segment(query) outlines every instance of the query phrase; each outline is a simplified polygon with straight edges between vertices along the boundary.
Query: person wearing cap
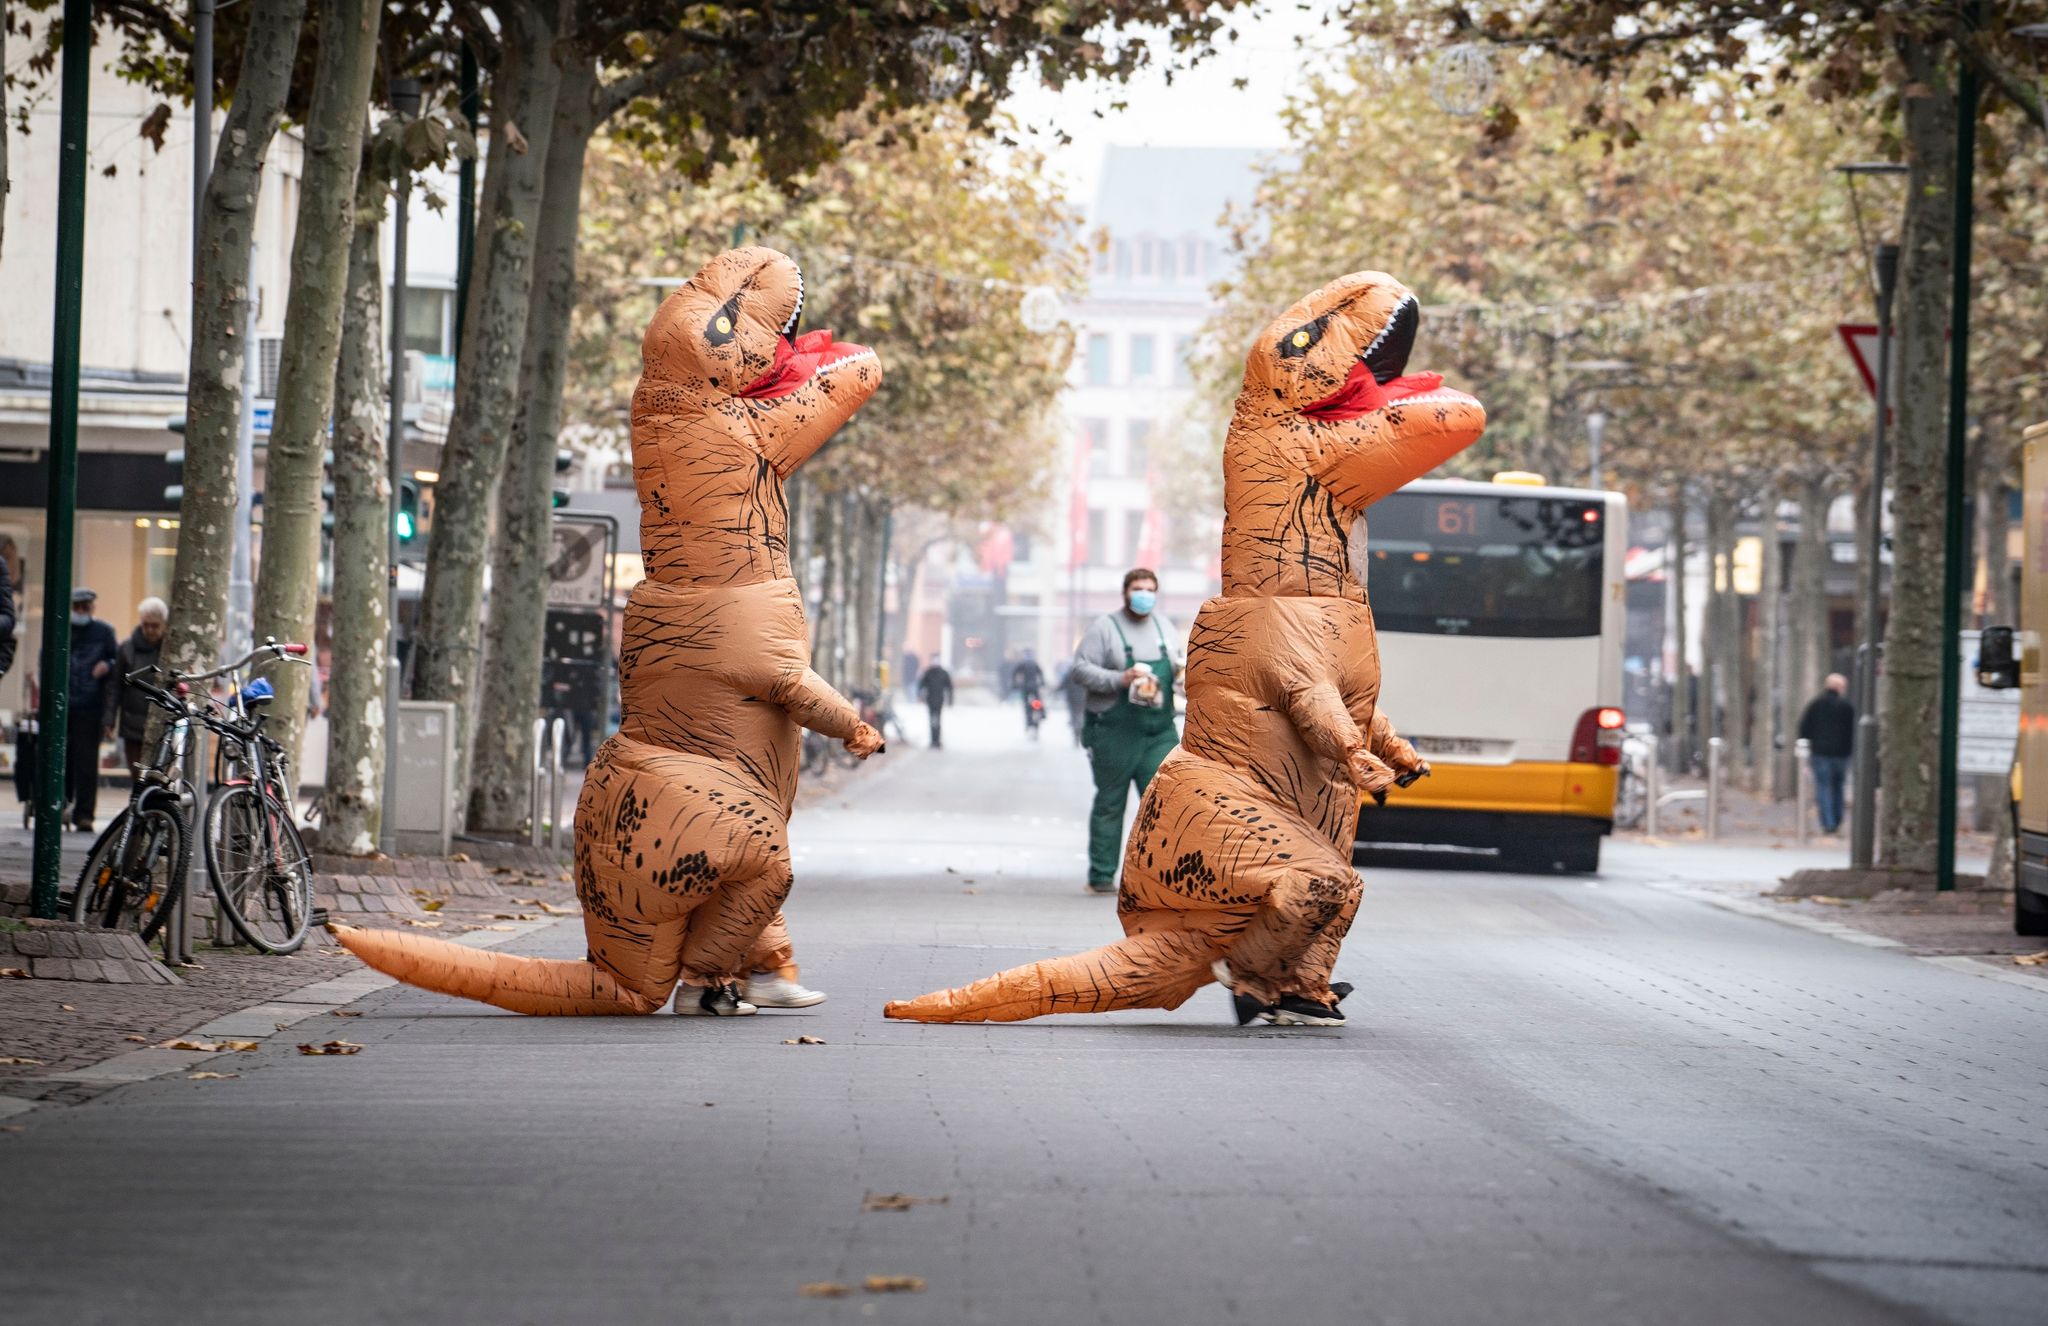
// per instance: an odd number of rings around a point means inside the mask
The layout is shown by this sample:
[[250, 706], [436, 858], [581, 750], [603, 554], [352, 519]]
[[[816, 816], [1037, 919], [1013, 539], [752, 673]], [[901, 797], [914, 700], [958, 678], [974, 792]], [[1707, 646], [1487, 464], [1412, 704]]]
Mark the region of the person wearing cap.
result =
[[143, 746], [152, 704], [144, 693], [127, 682], [140, 673], [142, 679], [161, 686], [167, 677], [162, 663], [162, 650], [167, 634], [168, 607], [160, 597], [144, 598], [137, 608], [138, 626], [119, 647], [114, 667], [106, 682], [110, 694], [107, 709], [115, 718], [127, 765], [133, 771], [143, 760]]
[[76, 831], [91, 832], [95, 818], [99, 771], [99, 752], [102, 741], [112, 736], [114, 727], [113, 691], [108, 682], [118, 659], [118, 641], [111, 627], [93, 616], [96, 594], [84, 586], [74, 588], [71, 597], [66, 779], [71, 825]]

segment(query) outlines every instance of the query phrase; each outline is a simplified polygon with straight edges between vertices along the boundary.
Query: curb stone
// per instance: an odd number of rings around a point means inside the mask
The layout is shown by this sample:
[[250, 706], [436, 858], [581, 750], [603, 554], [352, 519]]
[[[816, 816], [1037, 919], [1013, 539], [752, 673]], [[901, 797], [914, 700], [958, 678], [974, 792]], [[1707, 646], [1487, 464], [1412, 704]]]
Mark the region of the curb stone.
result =
[[[308, 985], [218, 1017], [178, 1035], [263, 1040], [294, 1024], [337, 1009], [397, 984], [396, 980], [367, 969]], [[220, 1058], [233, 1056], [237, 1051], [205, 1053], [150, 1046], [118, 1054], [98, 1062], [39, 1076], [36, 1080], [114, 1087], [182, 1073]], [[475, 948], [494, 948], [574, 917], [552, 917], [514, 924], [510, 931], [475, 931], [447, 940]], [[0, 1094], [0, 1119], [23, 1115], [51, 1104], [47, 1101]]]

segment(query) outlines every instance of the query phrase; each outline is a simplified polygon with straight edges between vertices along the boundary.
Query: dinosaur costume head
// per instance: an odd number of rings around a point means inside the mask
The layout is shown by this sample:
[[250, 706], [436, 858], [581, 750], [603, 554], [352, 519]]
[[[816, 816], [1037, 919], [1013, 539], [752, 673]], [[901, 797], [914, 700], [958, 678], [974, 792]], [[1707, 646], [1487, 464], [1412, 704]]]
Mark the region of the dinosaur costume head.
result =
[[1439, 374], [1405, 374], [1420, 321], [1420, 306], [1410, 289], [1383, 273], [1363, 272], [1341, 277], [1302, 299], [1268, 325], [1252, 345], [1225, 450], [1225, 526], [1222, 555], [1224, 595], [1329, 595], [1362, 599], [1363, 590], [1349, 569], [1347, 545], [1351, 526], [1362, 508], [1426, 473], [1475, 440], [1485, 428], [1484, 409], [1470, 396], [1443, 388]]
[[643, 376], [633, 396], [635, 482], [642, 504], [642, 543], [648, 577], [666, 583], [747, 583], [788, 577], [787, 514], [780, 486], [872, 395], [882, 377], [872, 349], [835, 341], [829, 331], [799, 333], [804, 301], [803, 277], [795, 261], [776, 250], [756, 246], [721, 253], [664, 301], [643, 338]]

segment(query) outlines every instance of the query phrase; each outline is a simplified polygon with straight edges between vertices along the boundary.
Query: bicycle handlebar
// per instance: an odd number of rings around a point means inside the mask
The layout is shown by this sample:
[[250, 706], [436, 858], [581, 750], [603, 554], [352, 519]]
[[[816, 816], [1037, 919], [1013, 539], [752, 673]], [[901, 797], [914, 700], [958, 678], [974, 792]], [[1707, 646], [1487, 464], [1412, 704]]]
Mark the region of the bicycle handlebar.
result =
[[279, 642], [270, 636], [263, 644], [253, 648], [236, 662], [203, 672], [172, 674], [179, 680], [188, 682], [206, 680], [241, 671], [261, 656], [268, 655], [276, 660], [312, 666], [307, 657], [308, 645], [298, 642]]

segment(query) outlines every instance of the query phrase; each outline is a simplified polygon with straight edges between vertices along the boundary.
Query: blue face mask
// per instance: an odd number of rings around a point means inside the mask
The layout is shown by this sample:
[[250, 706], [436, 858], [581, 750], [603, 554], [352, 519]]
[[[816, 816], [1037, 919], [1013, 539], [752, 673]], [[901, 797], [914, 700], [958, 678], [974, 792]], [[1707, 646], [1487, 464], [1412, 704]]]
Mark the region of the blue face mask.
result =
[[1156, 604], [1156, 591], [1144, 589], [1136, 589], [1131, 591], [1128, 597], [1128, 606], [1133, 615], [1140, 617], [1149, 616]]

